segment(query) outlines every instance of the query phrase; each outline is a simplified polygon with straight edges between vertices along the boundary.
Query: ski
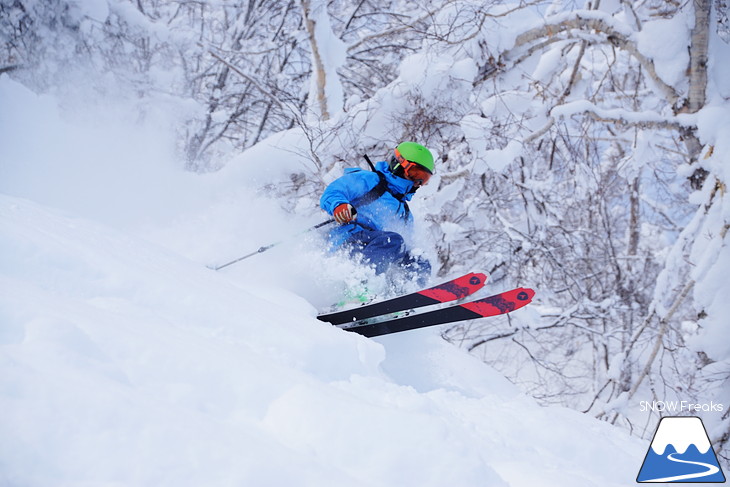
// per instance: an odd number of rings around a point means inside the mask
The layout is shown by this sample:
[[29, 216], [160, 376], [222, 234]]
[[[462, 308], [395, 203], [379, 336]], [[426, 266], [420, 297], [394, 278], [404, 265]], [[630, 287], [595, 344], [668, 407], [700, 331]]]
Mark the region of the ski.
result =
[[530, 303], [535, 293], [531, 288], [517, 288], [512, 290], [477, 300], [431, 311], [369, 323], [340, 324], [339, 327], [368, 337], [373, 337], [426, 327], [498, 315], [508, 313], [523, 307]]
[[481, 289], [486, 284], [487, 276], [482, 273], [470, 273], [430, 288], [390, 299], [361, 306], [356, 308], [319, 315], [318, 319], [335, 325], [350, 323], [385, 314], [448, 302], [464, 298]]

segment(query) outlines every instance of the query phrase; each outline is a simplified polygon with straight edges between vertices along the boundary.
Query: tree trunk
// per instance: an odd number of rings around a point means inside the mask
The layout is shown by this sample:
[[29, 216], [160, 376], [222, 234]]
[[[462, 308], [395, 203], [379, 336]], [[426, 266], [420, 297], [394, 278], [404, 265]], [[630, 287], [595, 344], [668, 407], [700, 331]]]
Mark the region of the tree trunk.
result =
[[327, 120], [330, 118], [326, 93], [325, 89], [327, 81], [325, 68], [322, 60], [316, 35], [316, 27], [315, 22], [311, 17], [311, 7], [310, 0], [301, 0], [302, 12], [312, 51], [312, 74], [315, 78], [316, 94], [317, 103], [319, 107], [320, 115], [323, 120]]
[[[707, 69], [709, 42], [709, 30], [712, 0], [694, 0], [695, 22], [691, 35], [690, 56], [689, 86], [686, 104], [683, 111], [694, 113], [700, 110], [705, 105], [707, 81]], [[702, 145], [693, 130], [685, 130], [684, 137], [686, 147], [692, 164], [696, 162], [702, 149]], [[697, 167], [689, 179], [693, 189], [700, 190], [708, 174], [704, 168]]]
[[690, 56], [690, 65], [689, 86], [687, 106], [689, 113], [694, 113], [701, 109], [705, 103], [707, 80], [707, 70], [709, 39], [709, 30], [712, 0], [694, 0], [695, 18], [695, 22], [691, 37]]

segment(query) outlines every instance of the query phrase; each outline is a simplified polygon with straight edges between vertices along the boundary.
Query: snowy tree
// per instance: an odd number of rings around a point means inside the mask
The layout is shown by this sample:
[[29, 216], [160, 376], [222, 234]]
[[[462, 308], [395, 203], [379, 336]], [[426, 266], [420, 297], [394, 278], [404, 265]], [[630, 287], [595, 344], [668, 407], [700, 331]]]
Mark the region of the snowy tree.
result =
[[[695, 345], [702, 341], [685, 330], [688, 322], [697, 323], [699, 335], [713, 335], [725, 328], [707, 314], [707, 295], [716, 296], [720, 288], [694, 294], [693, 303], [686, 298], [720, 258], [727, 227], [724, 219], [711, 214], [722, 212], [725, 176], [706, 161], [716, 157], [715, 134], [703, 126], [703, 114], [708, 117], [708, 59], [711, 1], [682, 4], [646, 3], [638, 11], [630, 4], [588, 2], [585, 10], [564, 9], [555, 1], [544, 18], [529, 10], [497, 8], [475, 12], [471, 6], [454, 7], [444, 25], [462, 25], [463, 33], [453, 32], [435, 42], [435, 49], [471, 57], [479, 67], [475, 78], [476, 110], [461, 120], [466, 145], [452, 161], [473, 161], [466, 174], [447, 162], [454, 172], [441, 181], [460, 185], [446, 220], [459, 224], [445, 233], [440, 256], [445, 270], [456, 262], [485, 263], [493, 271], [536, 284], [555, 311], [543, 314], [544, 324], [523, 328], [518, 322], [453, 328], [448, 335], [516, 377], [543, 400], [564, 402], [613, 421], [633, 421], [623, 408], [639, 391], [664, 397], [686, 395], [705, 399], [720, 394], [728, 376], [726, 352], [710, 354]], [[697, 250], [707, 248], [706, 235], [715, 235], [714, 258]], [[673, 252], [662, 254], [663, 242], [675, 242]], [[512, 35], [499, 30], [524, 26]], [[463, 193], [480, 196], [463, 200]]]

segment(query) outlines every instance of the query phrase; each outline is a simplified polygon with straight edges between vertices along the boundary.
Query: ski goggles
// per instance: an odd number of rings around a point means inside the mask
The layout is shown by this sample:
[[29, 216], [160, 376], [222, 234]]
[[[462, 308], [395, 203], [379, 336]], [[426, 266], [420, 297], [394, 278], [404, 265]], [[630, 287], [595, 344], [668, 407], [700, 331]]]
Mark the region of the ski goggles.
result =
[[403, 169], [404, 173], [404, 177], [412, 182], [416, 188], [420, 187], [427, 184], [432, 174], [423, 166], [415, 162], [404, 159], [396, 148], [395, 153], [396, 159], [398, 163]]

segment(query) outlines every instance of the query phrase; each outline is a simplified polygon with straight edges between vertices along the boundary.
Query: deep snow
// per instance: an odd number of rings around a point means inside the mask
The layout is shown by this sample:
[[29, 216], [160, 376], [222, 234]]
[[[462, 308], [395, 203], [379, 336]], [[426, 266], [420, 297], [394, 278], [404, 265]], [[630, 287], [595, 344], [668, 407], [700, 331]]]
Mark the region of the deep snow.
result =
[[567, 409], [541, 407], [480, 361], [441, 340], [435, 328], [370, 340], [315, 320], [315, 313], [337, 293], [344, 272], [356, 272], [349, 263], [321, 254], [316, 237], [286, 244], [223, 272], [212, 271], [204, 265], [233, 258], [317, 222], [294, 219], [251, 188], [252, 174], [242, 164], [286, 152], [297, 134], [283, 134], [242, 155], [218, 175], [195, 176], [183, 173], [174, 163], [172, 136], [154, 116], [141, 124], [109, 107], [92, 125], [62, 111], [51, 96], [36, 96], [4, 76], [0, 81], [0, 202], [0, 483], [12, 486], [148, 485], [201, 486], [235, 485], [530, 486], [615, 486], [632, 484], [649, 445], [624, 431]]

